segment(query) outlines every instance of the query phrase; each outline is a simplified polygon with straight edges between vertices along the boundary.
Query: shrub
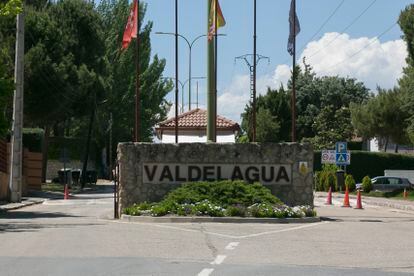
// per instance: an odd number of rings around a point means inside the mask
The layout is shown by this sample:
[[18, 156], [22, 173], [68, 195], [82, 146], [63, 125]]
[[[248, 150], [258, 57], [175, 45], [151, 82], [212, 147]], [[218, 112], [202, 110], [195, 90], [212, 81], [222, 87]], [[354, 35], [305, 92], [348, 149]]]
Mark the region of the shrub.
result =
[[362, 181], [362, 185], [363, 191], [369, 193], [372, 189], [373, 188], [372, 185], [371, 178], [370, 180], [369, 176], [365, 176]]
[[195, 204], [207, 200], [214, 204], [226, 207], [239, 204], [246, 207], [256, 203], [264, 203], [283, 204], [278, 198], [271, 194], [270, 190], [259, 183], [253, 184], [247, 184], [242, 181], [232, 181], [226, 180], [224, 181], [187, 183], [169, 193], [164, 200], [174, 202], [178, 204]]
[[338, 168], [336, 165], [328, 164], [324, 164], [321, 171], [318, 171], [314, 174], [316, 175], [315, 179], [316, 183], [315, 182], [315, 187], [317, 191], [328, 191], [330, 186], [335, 190], [337, 189], [336, 178], [336, 172]]
[[247, 184], [241, 181], [222, 181], [218, 182], [210, 182], [188, 183], [169, 193], [161, 202], [149, 204], [145, 202], [140, 204], [136, 204], [123, 210], [126, 215], [139, 215], [164, 216], [168, 214], [176, 214], [182, 216], [192, 215], [217, 217], [228, 216], [233, 216], [274, 217], [278, 218], [291, 217], [295, 217], [314, 216], [313, 208], [309, 206], [302, 206], [291, 208], [285, 205], [276, 197], [271, 194], [270, 190], [260, 184]]
[[332, 191], [334, 191], [338, 190], [337, 183], [337, 181], [336, 176], [334, 172], [327, 172], [327, 174], [325, 180], [324, 187], [326, 192], [329, 191], [329, 188], [332, 187]]
[[251, 206], [249, 206], [247, 210], [252, 217], [264, 218], [265, 217], [273, 217], [274, 213], [273, 206], [269, 204], [265, 203], [261, 203], [259, 204], [254, 204]]
[[245, 217], [247, 212], [246, 207], [239, 205], [235, 205], [233, 206], [229, 206], [226, 210], [225, 214], [227, 215], [225, 216], [238, 217]]
[[352, 175], [348, 174], [347, 176], [346, 174], [345, 183], [346, 187], [348, 187], [349, 191], [354, 191], [356, 187], [356, 183]]

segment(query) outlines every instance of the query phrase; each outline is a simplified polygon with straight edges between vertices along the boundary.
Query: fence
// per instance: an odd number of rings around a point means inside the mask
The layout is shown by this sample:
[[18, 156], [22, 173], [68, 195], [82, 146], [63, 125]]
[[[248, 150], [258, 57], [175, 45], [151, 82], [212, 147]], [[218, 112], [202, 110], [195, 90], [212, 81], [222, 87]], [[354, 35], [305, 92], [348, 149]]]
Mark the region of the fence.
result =
[[[22, 191], [23, 195], [27, 194], [27, 190], [40, 190], [42, 182], [42, 153], [37, 153], [31, 152], [24, 148], [23, 159], [23, 172]], [[0, 200], [7, 200], [9, 179], [10, 153], [10, 145], [4, 141], [0, 139]]]

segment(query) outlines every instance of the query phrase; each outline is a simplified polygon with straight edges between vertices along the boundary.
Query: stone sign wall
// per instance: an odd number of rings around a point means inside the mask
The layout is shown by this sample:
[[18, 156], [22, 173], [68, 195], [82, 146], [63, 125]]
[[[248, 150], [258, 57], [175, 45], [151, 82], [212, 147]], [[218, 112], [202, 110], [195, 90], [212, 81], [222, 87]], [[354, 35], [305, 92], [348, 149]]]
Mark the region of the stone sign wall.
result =
[[239, 179], [249, 182], [260, 182], [271, 190], [273, 194], [277, 196], [288, 205], [313, 205], [313, 151], [311, 145], [294, 143], [274, 144], [213, 144], [198, 143], [178, 144], [120, 143], [118, 147], [120, 210], [135, 203], [159, 201], [171, 190], [178, 187], [182, 183], [193, 181], [209, 181], [227, 179]]

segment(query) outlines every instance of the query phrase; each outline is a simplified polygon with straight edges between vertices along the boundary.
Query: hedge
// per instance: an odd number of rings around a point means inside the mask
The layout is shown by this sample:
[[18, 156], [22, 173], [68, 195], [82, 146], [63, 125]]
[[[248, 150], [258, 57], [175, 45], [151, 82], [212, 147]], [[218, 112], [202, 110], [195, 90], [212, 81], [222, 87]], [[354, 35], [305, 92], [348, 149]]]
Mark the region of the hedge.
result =
[[23, 131], [23, 147], [28, 149], [29, 151], [34, 152], [41, 152], [42, 150], [42, 146], [44, 133], [43, 129], [37, 128], [24, 128]]
[[[352, 174], [354, 178], [357, 183], [361, 183], [363, 177], [367, 175], [371, 178], [376, 176], [380, 176], [384, 175], [384, 170], [390, 170], [388, 169], [399, 170], [414, 170], [414, 156], [400, 154], [386, 153], [381, 153], [362, 151], [351, 151], [351, 165], [346, 167], [346, 171], [348, 174]], [[319, 172], [322, 168], [321, 163], [321, 151], [315, 151], [314, 156], [314, 170]]]

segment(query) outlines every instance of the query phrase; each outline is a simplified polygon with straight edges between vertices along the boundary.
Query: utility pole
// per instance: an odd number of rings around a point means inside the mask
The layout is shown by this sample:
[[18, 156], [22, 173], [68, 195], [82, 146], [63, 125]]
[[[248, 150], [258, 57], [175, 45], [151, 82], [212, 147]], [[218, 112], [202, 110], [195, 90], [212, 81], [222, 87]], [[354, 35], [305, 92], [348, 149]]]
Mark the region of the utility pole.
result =
[[254, 34], [253, 57], [253, 104], [253, 116], [252, 114], [253, 125], [252, 142], [256, 142], [256, 124], [257, 126], [256, 119], [256, 79], [256, 75], [257, 69], [256, 71], [257, 65], [257, 30], [256, 25], [257, 27], [256, 21], [257, 23], [256, 16], [256, 0], [254, 0]]
[[110, 115], [109, 128], [109, 163], [110, 171], [109, 176], [110, 174], [110, 180], [113, 180], [112, 169], [113, 171], [113, 163], [112, 150], [113, 126], [113, 115], [111, 111]]
[[179, 96], [178, 87], [179, 81], [178, 60], [179, 62], [178, 55], [178, 0], [175, 0], [175, 142], [177, 145], [179, 141], [178, 138], [179, 133], [178, 127], [179, 129], [178, 123], [179, 125], [178, 114], [178, 108]]
[[23, 148], [22, 141], [23, 119], [23, 111], [24, 69], [24, 12], [17, 15], [16, 48], [15, 61], [15, 88], [13, 104], [13, 122], [12, 126], [11, 149], [10, 181], [9, 183], [10, 199], [11, 202], [21, 202], [22, 192], [22, 166]]
[[[259, 63], [262, 59], [267, 59], [269, 64], [270, 62], [270, 58], [268, 57], [257, 54], [248, 54], [240, 56], [239, 56], [235, 58], [235, 64], [237, 60], [241, 60], [245, 61], [250, 73], [250, 90], [251, 94], [252, 110], [252, 114], [251, 118], [253, 122], [252, 123], [252, 142], [256, 142], [256, 68]], [[254, 53], [256, 49], [256, 47], [255, 46], [254, 49]]]

